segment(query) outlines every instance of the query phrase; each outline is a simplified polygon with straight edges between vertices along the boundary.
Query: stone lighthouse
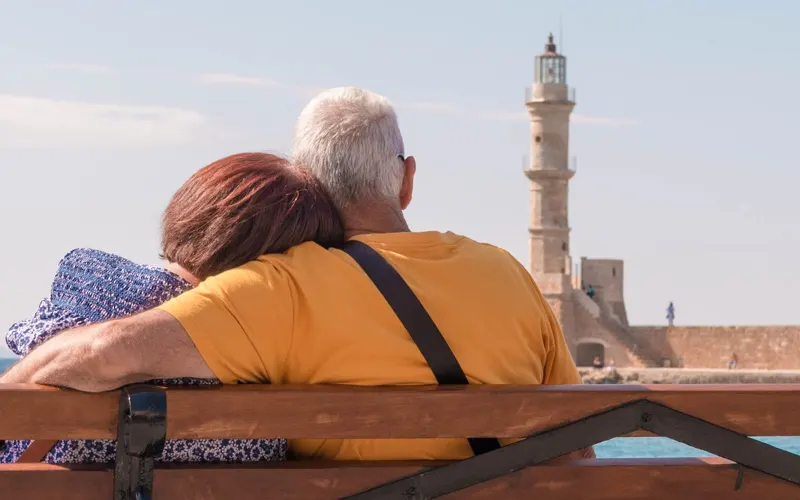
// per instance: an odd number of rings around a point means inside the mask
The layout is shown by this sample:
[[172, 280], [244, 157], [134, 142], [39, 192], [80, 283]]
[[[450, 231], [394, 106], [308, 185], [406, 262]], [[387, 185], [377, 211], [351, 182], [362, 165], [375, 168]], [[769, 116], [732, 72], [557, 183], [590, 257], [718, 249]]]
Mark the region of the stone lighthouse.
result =
[[526, 96], [526, 106], [531, 118], [531, 141], [529, 162], [524, 171], [530, 182], [530, 222], [529, 231], [530, 253], [530, 271], [560, 322], [568, 341], [574, 337], [574, 319], [572, 297], [571, 266], [568, 213], [568, 183], [575, 173], [570, 164], [569, 149], [569, 118], [575, 105], [574, 96], [567, 84], [566, 74], [566, 58], [558, 53], [551, 33], [544, 52], [536, 57], [534, 81]]

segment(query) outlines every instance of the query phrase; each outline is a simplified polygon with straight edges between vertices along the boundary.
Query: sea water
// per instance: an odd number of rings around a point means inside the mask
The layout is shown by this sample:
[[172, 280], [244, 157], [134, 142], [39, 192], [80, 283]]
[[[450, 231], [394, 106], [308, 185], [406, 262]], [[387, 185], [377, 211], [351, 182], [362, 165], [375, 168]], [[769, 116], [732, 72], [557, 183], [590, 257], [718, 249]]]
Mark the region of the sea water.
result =
[[[713, 455], [667, 438], [655, 437], [643, 437], [641, 438], [617, 438], [596, 445], [595, 449], [599, 458], [673, 458], [696, 457], [709, 457]], [[800, 455], [800, 437], [767, 437], [758, 439], [787, 451]], [[0, 359], [0, 373], [4, 372], [16, 360], [10, 359]]]
[[[639, 438], [616, 438], [599, 444], [594, 447], [598, 458], [664, 458], [713, 457], [713, 455], [668, 438], [656, 437], [643, 437]], [[800, 455], [800, 437], [760, 437], [756, 439], [798, 455]]]
[[0, 358], [0, 374], [4, 373], [16, 360], [17, 359], [14, 359]]

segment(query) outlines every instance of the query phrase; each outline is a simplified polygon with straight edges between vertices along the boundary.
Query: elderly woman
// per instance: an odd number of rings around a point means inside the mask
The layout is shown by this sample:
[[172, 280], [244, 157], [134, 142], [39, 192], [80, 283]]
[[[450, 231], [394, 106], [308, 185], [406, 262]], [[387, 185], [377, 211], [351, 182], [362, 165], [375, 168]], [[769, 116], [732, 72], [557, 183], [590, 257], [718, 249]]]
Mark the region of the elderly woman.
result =
[[[162, 256], [167, 262], [166, 268], [139, 265], [118, 256], [91, 249], [77, 249], [68, 253], [59, 264], [49, 297], [43, 300], [33, 318], [12, 325], [6, 336], [8, 347], [22, 357], [49, 338], [68, 328], [130, 315], [152, 308], [190, 289], [206, 278], [241, 265], [267, 253], [280, 253], [309, 240], [328, 247], [341, 242], [343, 231], [337, 212], [321, 186], [310, 173], [277, 156], [259, 153], [242, 153], [218, 160], [195, 173], [174, 195], [163, 216]], [[285, 459], [287, 446], [286, 440], [171, 440], [166, 443], [161, 461], [180, 463], [217, 462], [249, 462]], [[107, 463], [114, 461], [115, 442], [111, 440], [74, 440], [56, 442], [0, 441], [0, 462]], [[219, 385], [217, 380], [193, 379], [153, 380], [158, 385]]]

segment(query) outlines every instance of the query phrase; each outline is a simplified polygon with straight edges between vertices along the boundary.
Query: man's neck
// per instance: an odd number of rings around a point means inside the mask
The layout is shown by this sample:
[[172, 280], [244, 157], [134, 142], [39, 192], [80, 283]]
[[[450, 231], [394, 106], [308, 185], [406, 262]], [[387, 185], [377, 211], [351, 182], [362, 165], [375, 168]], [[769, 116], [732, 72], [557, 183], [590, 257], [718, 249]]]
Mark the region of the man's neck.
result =
[[409, 232], [410, 230], [401, 210], [399, 208], [395, 209], [382, 204], [365, 204], [360, 206], [351, 208], [344, 211], [342, 216], [345, 226], [345, 239], [364, 234], [386, 233]]

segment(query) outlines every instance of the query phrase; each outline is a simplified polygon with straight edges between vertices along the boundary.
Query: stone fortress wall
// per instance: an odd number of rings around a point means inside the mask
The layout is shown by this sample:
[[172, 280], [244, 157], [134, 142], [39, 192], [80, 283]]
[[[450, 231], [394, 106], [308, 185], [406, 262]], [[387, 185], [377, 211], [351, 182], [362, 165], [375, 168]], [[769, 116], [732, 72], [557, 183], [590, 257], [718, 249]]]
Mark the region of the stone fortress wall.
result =
[[629, 329], [635, 338], [650, 342], [657, 350], [663, 359], [671, 359], [676, 363], [671, 365], [692, 368], [725, 368], [732, 353], [736, 353], [738, 360], [737, 369], [760, 369], [783, 370], [800, 369], [800, 326], [689, 326], [661, 327], [636, 326]]
[[622, 260], [614, 259], [590, 259], [583, 257], [581, 263], [580, 280], [584, 289], [591, 284], [595, 290], [596, 296], [602, 303], [608, 304], [613, 315], [624, 325], [628, 325], [627, 313], [625, 307], [623, 290], [624, 274], [624, 264]]
[[[579, 276], [573, 282], [573, 319], [563, 326], [578, 365], [587, 366], [599, 355], [604, 364], [620, 367], [638, 367], [726, 368], [732, 353], [737, 354], [739, 369], [764, 369], [775, 370], [800, 369], [800, 326], [632, 326], [628, 324], [623, 292], [624, 263], [620, 260], [582, 258]], [[596, 292], [592, 300], [585, 293], [590, 284]]]
[[[737, 369], [766, 370], [787, 370], [800, 369], [800, 326], [632, 326], [628, 324], [624, 302], [623, 287], [624, 261], [607, 259], [599, 260], [582, 258], [579, 278], [573, 281], [580, 282], [573, 291], [573, 322], [564, 332], [570, 338], [574, 356], [579, 365], [588, 366], [595, 356], [600, 356], [605, 365], [636, 368], [651, 367], [726, 368], [732, 354], [736, 353], [738, 360]], [[595, 290], [595, 299], [589, 299], [585, 292], [590, 283]]]
[[[581, 258], [579, 271], [572, 283], [572, 319], [563, 325], [574, 357], [579, 365], [587, 366], [591, 364], [595, 356], [600, 356], [605, 365], [634, 368], [655, 367], [709, 368], [726, 368], [733, 352], [738, 358], [737, 369], [766, 370], [787, 370], [800, 369], [800, 326], [631, 326], [628, 322], [624, 299], [624, 261], [616, 259], [595, 259]], [[596, 295], [591, 300], [585, 293], [590, 284]]]

